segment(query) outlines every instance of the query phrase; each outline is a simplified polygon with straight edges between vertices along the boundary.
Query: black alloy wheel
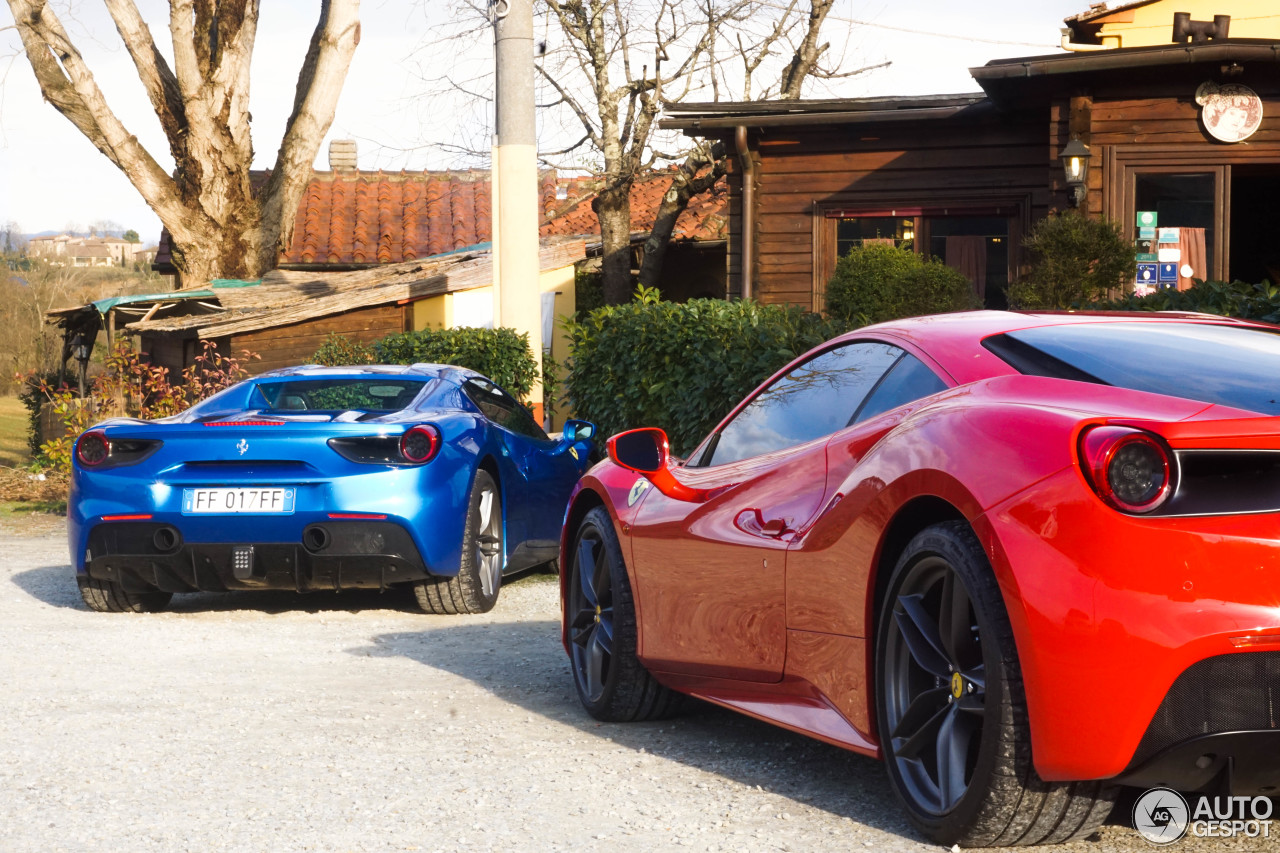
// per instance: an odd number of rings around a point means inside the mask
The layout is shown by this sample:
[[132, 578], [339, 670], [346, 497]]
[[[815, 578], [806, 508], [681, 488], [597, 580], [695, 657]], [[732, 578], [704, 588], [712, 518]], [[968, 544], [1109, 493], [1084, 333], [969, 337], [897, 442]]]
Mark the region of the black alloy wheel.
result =
[[602, 506], [587, 512], [575, 536], [568, 577], [565, 619], [575, 685], [584, 708], [596, 719], [614, 722], [658, 719], [677, 711], [682, 696], [658, 683], [637, 658], [637, 630], [634, 600], [612, 519]]
[[966, 522], [945, 522], [923, 530], [907, 545], [893, 572], [878, 613], [875, 674], [877, 725], [890, 782], [913, 823], [934, 843], [977, 847], [1057, 843], [1090, 835], [1109, 815], [1118, 789], [1098, 781], [1045, 783], [1035, 771], [1031, 751], [1031, 735], [1017, 650], [1001, 591], [981, 544]]
[[614, 608], [610, 560], [600, 529], [594, 525], [583, 525], [575, 548], [573, 582], [569, 591], [569, 627], [570, 647], [575, 675], [583, 702], [589, 705], [599, 703], [604, 694], [613, 656]]
[[966, 587], [944, 557], [929, 554], [913, 564], [897, 588], [885, 650], [886, 678], [883, 684], [886, 724], [891, 736], [895, 766], [913, 802], [930, 815], [941, 816], [953, 810], [970, 786], [979, 760], [987, 698], [985, 666], [979, 628]]

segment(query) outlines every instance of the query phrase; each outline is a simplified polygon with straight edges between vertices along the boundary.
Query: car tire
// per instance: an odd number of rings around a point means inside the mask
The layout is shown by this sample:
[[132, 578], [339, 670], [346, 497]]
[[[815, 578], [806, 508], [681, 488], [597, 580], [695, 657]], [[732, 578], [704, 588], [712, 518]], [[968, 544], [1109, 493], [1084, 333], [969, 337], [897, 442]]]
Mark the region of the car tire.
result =
[[485, 613], [496, 605], [502, 580], [503, 560], [503, 519], [500, 492], [492, 476], [485, 469], [478, 469], [471, 486], [463, 535], [460, 569], [455, 577], [430, 578], [414, 584], [416, 599], [421, 608], [428, 613], [445, 615]]
[[604, 507], [595, 507], [585, 515], [575, 535], [566, 584], [565, 615], [574, 681], [582, 704], [594, 719], [611, 722], [654, 720], [675, 714], [683, 703], [683, 695], [658, 683], [637, 658], [637, 627], [635, 605], [622, 553], [611, 518]]
[[879, 611], [875, 660], [877, 726], [890, 782], [913, 823], [932, 841], [945, 845], [987, 847], [1057, 843], [1088, 836], [1109, 816], [1118, 788], [1098, 781], [1045, 783], [1034, 770], [1026, 702], [1012, 629], [997, 582], [977, 537], [965, 522], [949, 522], [928, 527], [911, 540], [894, 569]]
[[121, 584], [113, 581], [101, 580], [78, 574], [77, 582], [83, 601], [89, 609], [98, 612], [130, 612], [134, 613], [155, 612], [165, 609], [172, 597], [172, 593], [158, 590], [151, 590], [140, 592], [126, 590]]

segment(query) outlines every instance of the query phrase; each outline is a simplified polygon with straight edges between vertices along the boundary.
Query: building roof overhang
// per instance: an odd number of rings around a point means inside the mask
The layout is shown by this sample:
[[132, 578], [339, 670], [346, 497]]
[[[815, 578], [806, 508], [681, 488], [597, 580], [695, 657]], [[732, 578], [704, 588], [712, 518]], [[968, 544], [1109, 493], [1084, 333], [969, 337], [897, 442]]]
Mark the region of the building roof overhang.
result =
[[985, 65], [970, 69], [970, 73], [991, 99], [1002, 106], [1056, 89], [1093, 85], [1124, 72], [1123, 83], [1140, 86], [1150, 81], [1167, 80], [1169, 74], [1184, 69], [1189, 73], [1218, 75], [1223, 67], [1280, 63], [1280, 41], [1259, 39], [1227, 39], [1199, 44], [1176, 44], [992, 60]]
[[720, 135], [714, 131], [727, 131], [742, 125], [755, 128], [813, 125], [842, 125], [877, 122], [912, 121], [951, 118], [964, 114], [974, 115], [983, 113], [989, 105], [987, 96], [982, 93], [845, 99], [686, 103], [672, 103], [665, 106], [666, 115], [659, 123], [661, 128], [683, 130], [689, 135]]

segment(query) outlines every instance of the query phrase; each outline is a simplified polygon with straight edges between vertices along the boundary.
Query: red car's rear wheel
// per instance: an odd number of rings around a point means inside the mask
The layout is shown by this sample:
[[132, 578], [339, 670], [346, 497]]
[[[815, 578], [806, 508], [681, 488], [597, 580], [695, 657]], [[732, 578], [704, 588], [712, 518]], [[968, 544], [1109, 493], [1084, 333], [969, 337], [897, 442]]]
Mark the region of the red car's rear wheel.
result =
[[1054, 843], [1088, 835], [1107, 818], [1116, 790], [1099, 782], [1045, 783], [1033, 769], [1025, 698], [1012, 631], [999, 589], [979, 542], [965, 522], [950, 522], [929, 527], [912, 539], [895, 569], [881, 607], [876, 651], [877, 721], [889, 777], [913, 822], [934, 842], [966, 846], [999, 846]]

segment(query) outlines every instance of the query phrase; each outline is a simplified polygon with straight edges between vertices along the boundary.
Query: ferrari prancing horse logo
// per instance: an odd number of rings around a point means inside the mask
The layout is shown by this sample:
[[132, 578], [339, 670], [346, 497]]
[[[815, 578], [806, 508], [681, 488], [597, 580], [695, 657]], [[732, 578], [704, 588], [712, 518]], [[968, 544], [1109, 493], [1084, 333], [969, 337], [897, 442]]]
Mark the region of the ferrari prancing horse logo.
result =
[[242, 438], [238, 443], [236, 447], [239, 452], [239, 454], [243, 456], [247, 451], [249, 446], [246, 439]]
[[637, 479], [630, 491], [628, 497], [628, 507], [633, 507], [649, 486], [649, 481], [642, 477]]

